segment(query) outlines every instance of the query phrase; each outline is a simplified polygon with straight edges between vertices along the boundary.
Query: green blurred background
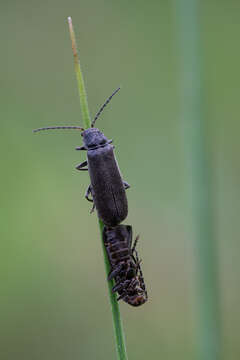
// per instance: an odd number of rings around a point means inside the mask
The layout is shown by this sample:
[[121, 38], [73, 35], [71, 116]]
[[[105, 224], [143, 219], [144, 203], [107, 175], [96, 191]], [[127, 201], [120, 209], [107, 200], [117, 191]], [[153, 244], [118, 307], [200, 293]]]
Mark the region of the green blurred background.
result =
[[[90, 204], [82, 197], [89, 182], [88, 174], [77, 172], [74, 166], [85, 158], [73, 149], [82, 142], [78, 132], [52, 132], [32, 135], [33, 128], [51, 125], [81, 125], [80, 108], [67, 23], [67, 15], [73, 18], [92, 117], [115, 87], [122, 86], [120, 94], [115, 97], [98, 122], [98, 126], [110, 138], [114, 139], [117, 157], [124, 179], [133, 186], [128, 191], [129, 215], [125, 223], [132, 224], [135, 234], [140, 233], [139, 251], [143, 261], [143, 269], [150, 302], [135, 310], [123, 302], [121, 308], [130, 359], [194, 359], [196, 354], [197, 312], [195, 260], [189, 201], [189, 180], [185, 162], [183, 129], [180, 118], [180, 64], [177, 17], [174, 1], [61, 1], [13, 1], [1, 1], [0, 23], [1, 55], [1, 178], [2, 182], [0, 271], [1, 277], [1, 317], [0, 354], [2, 360], [42, 360], [115, 359], [111, 316], [96, 214], [89, 216]], [[239, 67], [240, 3], [234, 0], [201, 1], [201, 34], [203, 42], [204, 89], [207, 100], [206, 105], [207, 134], [214, 182], [214, 210], [219, 268], [223, 358], [229, 360], [240, 359], [239, 334], [240, 312], [239, 265], [239, 149]]]

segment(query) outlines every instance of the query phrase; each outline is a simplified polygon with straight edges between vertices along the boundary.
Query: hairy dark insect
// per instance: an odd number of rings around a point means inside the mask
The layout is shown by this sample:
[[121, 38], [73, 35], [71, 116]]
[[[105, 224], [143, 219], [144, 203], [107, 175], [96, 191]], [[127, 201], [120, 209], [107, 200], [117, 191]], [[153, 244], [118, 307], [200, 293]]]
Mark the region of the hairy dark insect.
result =
[[132, 227], [129, 225], [119, 225], [114, 228], [109, 228], [104, 225], [103, 234], [103, 238], [111, 268], [108, 278], [109, 280], [114, 279], [115, 281], [115, 285], [112, 289], [113, 292], [118, 292], [119, 295], [118, 300], [122, 299], [127, 303], [133, 306], [139, 306], [143, 304], [147, 301], [148, 297], [145, 285], [138, 255], [136, 249], [136, 245], [139, 237], [136, 238], [132, 247]]
[[123, 180], [114, 153], [114, 146], [111, 144], [113, 140], [108, 140], [102, 132], [98, 129], [94, 128], [94, 124], [105, 107], [120, 88], [118, 88], [106, 101], [99, 110], [91, 124], [91, 128], [84, 130], [83, 128], [76, 126], [57, 126], [40, 128], [33, 131], [35, 132], [53, 129], [76, 129], [82, 131], [81, 135], [83, 136], [83, 146], [77, 147], [76, 150], [87, 150], [87, 161], [85, 161], [76, 166], [76, 169], [83, 171], [89, 171], [91, 183], [86, 192], [85, 197], [88, 201], [93, 202], [92, 212], [96, 206], [99, 217], [105, 225], [111, 226], [115, 226], [119, 224], [127, 217], [128, 211], [128, 204], [125, 190], [131, 186]]

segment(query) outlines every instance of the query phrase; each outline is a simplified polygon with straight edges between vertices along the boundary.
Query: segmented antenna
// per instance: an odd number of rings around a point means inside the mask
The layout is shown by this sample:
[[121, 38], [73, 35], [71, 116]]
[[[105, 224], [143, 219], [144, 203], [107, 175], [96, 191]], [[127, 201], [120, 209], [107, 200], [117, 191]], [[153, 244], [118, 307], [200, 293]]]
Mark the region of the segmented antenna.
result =
[[100, 109], [97, 113], [94, 119], [91, 124], [91, 127], [94, 127], [94, 125], [99, 116], [106, 106], [110, 101], [115, 94], [120, 90], [120, 86], [119, 88], [115, 90], [112, 94], [101, 107]]
[[34, 128], [33, 132], [43, 131], [41, 130], [47, 130], [62, 129], [75, 129], [83, 131], [85, 130], [81, 127], [75, 126], [54, 126], [52, 127], [46, 127], [35, 129]]

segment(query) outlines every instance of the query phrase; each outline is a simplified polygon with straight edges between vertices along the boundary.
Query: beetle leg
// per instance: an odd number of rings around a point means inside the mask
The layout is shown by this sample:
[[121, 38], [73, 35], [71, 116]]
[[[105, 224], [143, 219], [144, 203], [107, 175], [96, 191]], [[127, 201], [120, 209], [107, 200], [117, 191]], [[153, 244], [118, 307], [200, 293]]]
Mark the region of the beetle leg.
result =
[[130, 188], [130, 186], [127, 182], [123, 180], [123, 183], [125, 190], [129, 188]]
[[121, 264], [117, 266], [114, 270], [110, 272], [108, 276], [108, 280], [112, 280], [113, 278], [119, 274], [122, 269], [123, 265]]
[[91, 185], [89, 185], [86, 191], [85, 196], [85, 197], [88, 201], [93, 202], [93, 199], [91, 198], [89, 198], [90, 193], [92, 196]]
[[132, 248], [132, 253], [135, 252], [135, 249], [140, 236], [138, 234], [134, 242], [134, 244]]
[[140, 285], [144, 293], [145, 293], [146, 299], [148, 299], [148, 294], [146, 289], [143, 275], [140, 264], [141, 262], [141, 260], [139, 260], [137, 251], [135, 250], [134, 250], [136, 255], [137, 265], [138, 270], [140, 275], [139, 278]]
[[134, 291], [136, 287], [139, 283], [139, 280], [135, 278], [133, 278], [129, 284], [127, 288], [128, 292], [130, 291]]
[[92, 210], [91, 208], [90, 214], [92, 214], [94, 212], [95, 208], [96, 207], [94, 203], [93, 202]]
[[118, 301], [125, 298], [126, 296], [127, 298], [127, 296], [126, 292], [122, 292], [124, 293], [118, 297], [117, 300]]
[[138, 236], [135, 241], [134, 244], [134, 245], [131, 251], [132, 251], [132, 252], [131, 256], [134, 261], [136, 265], [136, 270], [138, 273], [139, 268], [140, 270], [140, 265], [142, 261], [142, 259], [139, 260], [138, 253], [136, 250], [136, 246], [139, 236]]
[[142, 263], [142, 259], [141, 258], [138, 262], [137, 260], [137, 270], [140, 270], [141, 269], [140, 264]]
[[87, 164], [87, 161], [85, 161], [81, 163], [76, 166], [76, 169], [78, 170], [85, 171], [89, 171], [87, 170], [89, 169], [84, 167], [87, 166], [88, 162]]
[[93, 204], [92, 208], [90, 212], [90, 214], [94, 212], [95, 206], [93, 199], [94, 198], [89, 198], [90, 193], [92, 195], [91, 185], [89, 185], [85, 194], [85, 198], [89, 201], [94, 203]]
[[136, 250], [136, 246], [139, 239], [139, 235], [138, 235], [135, 240], [134, 243], [134, 244], [131, 250], [131, 256], [135, 263], [136, 264], [138, 263], [135, 257], [134, 258], [134, 253], [138, 254], [137, 253]]
[[131, 281], [129, 280], [125, 280], [127, 281], [121, 282], [121, 281], [115, 285], [112, 289], [112, 291], [113, 293], [118, 291], [121, 290], [127, 289], [130, 284]]
[[125, 280], [123, 284], [123, 290], [128, 289], [129, 285], [130, 287], [131, 281], [132, 280]]
[[79, 150], [86, 150], [88, 149], [84, 147], [86, 146], [80, 146], [82, 147], [77, 147], [74, 149]]
[[112, 293], [118, 292], [118, 291], [123, 289], [123, 285], [121, 282], [117, 284], [112, 288]]

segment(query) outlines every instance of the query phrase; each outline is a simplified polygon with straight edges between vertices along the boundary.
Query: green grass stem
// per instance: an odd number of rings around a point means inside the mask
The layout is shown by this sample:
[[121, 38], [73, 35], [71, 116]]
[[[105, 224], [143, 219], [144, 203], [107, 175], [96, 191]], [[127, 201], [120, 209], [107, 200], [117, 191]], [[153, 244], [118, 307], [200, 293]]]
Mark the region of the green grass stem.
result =
[[71, 40], [74, 59], [74, 66], [77, 80], [79, 93], [81, 110], [82, 114], [83, 122], [85, 128], [90, 128], [91, 124], [91, 122], [89, 110], [88, 106], [86, 90], [85, 88], [83, 76], [81, 69], [77, 48], [75, 35], [74, 31], [71, 17], [68, 17], [68, 20], [70, 35]]
[[[91, 122], [87, 99], [83, 76], [78, 55], [75, 36], [71, 17], [68, 17], [68, 21], [70, 34], [71, 39], [74, 58], [74, 64], [78, 85], [80, 100], [81, 110], [85, 129], [91, 127]], [[113, 280], [108, 282], [108, 290], [112, 312], [113, 323], [118, 360], [127, 360], [127, 354], [126, 350], [125, 341], [120, 312], [119, 306], [117, 300], [116, 294], [112, 294]], [[102, 245], [103, 251], [105, 268], [106, 272], [106, 279], [110, 270], [110, 266], [105, 248], [103, 241], [102, 235], [103, 223], [99, 218], [99, 226]]]
[[[112, 311], [113, 322], [115, 337], [116, 344], [118, 357], [119, 360], [126, 360], [128, 359], [126, 350], [125, 341], [120, 312], [119, 306], [117, 301], [117, 297], [116, 293], [112, 294], [112, 288], [114, 284], [113, 280], [109, 281], [108, 282], [108, 289], [109, 295]], [[110, 270], [110, 265], [107, 256], [106, 250], [102, 238], [102, 244], [104, 256], [104, 262], [105, 266], [106, 274], [109, 274]], [[99, 225], [101, 233], [102, 235], [103, 224], [101, 220], [99, 220]]]
[[220, 319], [219, 302], [217, 251], [213, 219], [213, 204], [212, 193], [211, 170], [209, 164], [210, 156], [207, 145], [205, 123], [206, 125], [206, 111], [203, 93], [203, 87], [202, 80], [203, 78], [201, 57], [203, 56], [201, 47], [200, 30], [200, 0], [176, 0], [177, 15], [179, 24], [179, 35], [181, 58], [181, 68], [182, 120], [184, 132], [184, 138], [186, 158], [188, 165], [188, 183], [189, 195], [191, 202], [196, 269], [196, 280], [197, 318], [198, 322], [197, 337], [199, 359], [204, 360], [218, 360], [220, 357]]

